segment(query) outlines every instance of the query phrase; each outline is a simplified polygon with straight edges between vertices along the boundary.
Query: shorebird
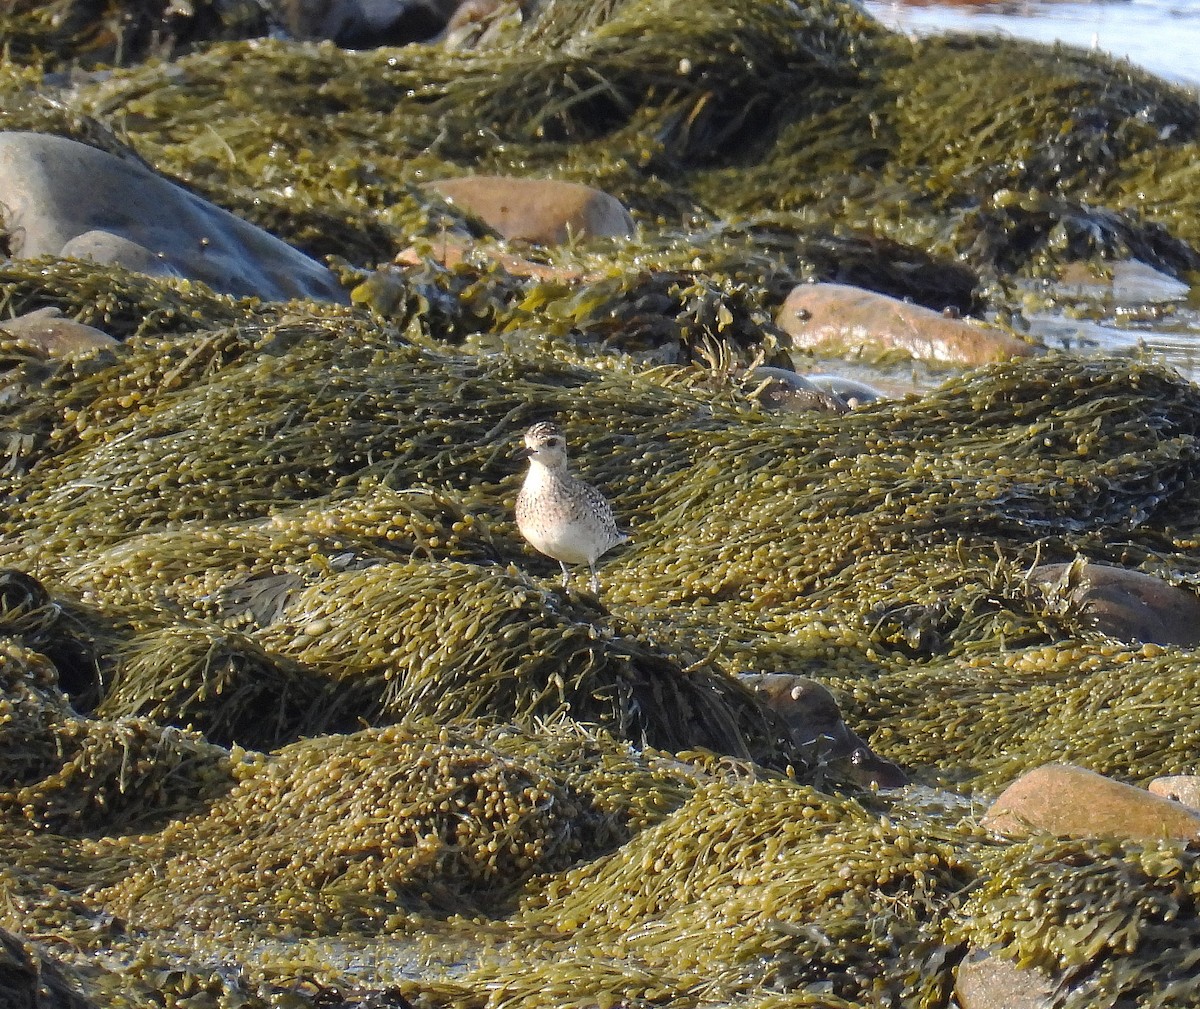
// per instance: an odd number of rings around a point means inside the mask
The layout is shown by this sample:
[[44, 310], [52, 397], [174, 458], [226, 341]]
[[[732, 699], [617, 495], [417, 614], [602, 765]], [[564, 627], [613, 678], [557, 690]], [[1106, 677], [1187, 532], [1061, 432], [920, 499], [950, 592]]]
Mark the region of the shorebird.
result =
[[617, 528], [610, 504], [600, 491], [569, 473], [565, 438], [559, 426], [549, 422], [541, 422], [530, 427], [524, 435], [525, 453], [530, 463], [515, 509], [518, 528], [527, 541], [538, 551], [558, 561], [562, 569], [564, 589], [570, 584], [569, 564], [587, 563], [591, 572], [590, 589], [598, 594], [600, 585], [595, 565], [601, 555], [629, 538]]

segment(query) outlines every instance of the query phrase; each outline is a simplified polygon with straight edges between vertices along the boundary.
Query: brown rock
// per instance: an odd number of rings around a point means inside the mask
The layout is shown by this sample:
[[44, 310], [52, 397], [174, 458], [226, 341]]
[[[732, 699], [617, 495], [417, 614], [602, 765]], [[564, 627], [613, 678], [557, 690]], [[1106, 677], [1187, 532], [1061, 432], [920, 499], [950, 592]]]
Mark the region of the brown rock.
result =
[[18, 340], [22, 344], [32, 347], [47, 357], [68, 359], [86, 355], [97, 349], [115, 345], [118, 341], [102, 331], [64, 317], [58, 308], [48, 307], [12, 319], [0, 321], [0, 332]]
[[1194, 646], [1200, 644], [1200, 597], [1185, 588], [1174, 586], [1159, 577], [1110, 565], [1092, 563], [1083, 558], [1077, 558], [1073, 563], [1038, 565], [1029, 573], [1032, 579], [1069, 598], [1072, 604], [1079, 607], [1086, 621], [1094, 628], [1113, 637], [1124, 640], [1169, 645]]
[[1022, 968], [1010, 961], [981, 950], [971, 950], [956, 970], [955, 995], [961, 1009], [1041, 1009], [1049, 1004], [1055, 988], [1053, 980], [1038, 970]]
[[633, 236], [634, 222], [625, 207], [612, 196], [585, 185], [557, 180], [512, 178], [499, 176], [468, 176], [428, 183], [442, 198], [461, 207], [481, 220], [504, 238], [546, 245], [561, 244], [576, 238]]
[[919, 359], [974, 365], [1038, 354], [1040, 349], [1000, 329], [980, 323], [947, 317], [926, 308], [849, 285], [822, 283], [795, 286], [777, 315], [776, 323], [790, 335], [795, 346], [855, 355], [868, 351], [902, 350]]
[[1184, 839], [1200, 838], [1200, 815], [1177, 803], [1139, 788], [1115, 781], [1078, 766], [1048, 763], [1027, 773], [1013, 782], [993, 803], [981, 822], [989, 829], [1012, 836], [1043, 832], [1059, 836], [1082, 837], [1108, 836], [1137, 840], [1152, 840], [1166, 837]]
[[829, 763], [836, 763], [857, 783], [869, 786], [873, 784], [881, 788], [895, 788], [908, 784], [908, 778], [899, 766], [875, 754], [866, 742], [845, 723], [834, 695], [821, 683], [801, 675], [782, 673], [741, 673], [738, 679], [756, 694], [765, 706], [777, 714], [795, 745], [813, 751], [814, 756]]
[[1150, 792], [1178, 802], [1188, 807], [1200, 811], [1200, 775], [1176, 775], [1156, 778], [1150, 782], [1148, 787]]

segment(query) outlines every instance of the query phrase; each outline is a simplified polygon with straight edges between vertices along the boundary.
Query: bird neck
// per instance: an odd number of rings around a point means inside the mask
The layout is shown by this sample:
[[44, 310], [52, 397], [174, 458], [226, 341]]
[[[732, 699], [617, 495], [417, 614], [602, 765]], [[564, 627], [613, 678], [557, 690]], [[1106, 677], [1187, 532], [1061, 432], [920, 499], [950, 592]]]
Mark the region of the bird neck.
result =
[[530, 461], [530, 467], [526, 478], [526, 482], [538, 484], [553, 481], [567, 479], [569, 475], [566, 460], [561, 460], [548, 464], [533, 457]]

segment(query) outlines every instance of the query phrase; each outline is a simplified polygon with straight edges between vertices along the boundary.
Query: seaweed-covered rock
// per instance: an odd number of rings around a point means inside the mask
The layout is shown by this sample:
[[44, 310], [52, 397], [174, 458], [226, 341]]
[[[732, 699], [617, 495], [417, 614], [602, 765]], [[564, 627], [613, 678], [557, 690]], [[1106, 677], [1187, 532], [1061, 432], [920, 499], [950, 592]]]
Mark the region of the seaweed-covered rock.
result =
[[[224, 931], [252, 928], [275, 932], [368, 932], [404, 928], [408, 911], [499, 911], [534, 874], [559, 871], [579, 857], [591, 857], [628, 839], [629, 808], [599, 809], [578, 778], [574, 784], [538, 753], [536, 745], [511, 733], [484, 734], [472, 726], [453, 730], [418, 724], [303, 741], [239, 767], [237, 785], [206, 812], [171, 825], [158, 839], [144, 866], [99, 896], [103, 903], [145, 925]], [[654, 779], [652, 772], [633, 766], [627, 773]]]
[[0, 202], [5, 207], [3, 224], [11, 254], [18, 257], [77, 256], [154, 273], [169, 272], [203, 281], [219, 292], [275, 300], [304, 297], [320, 300], [345, 301], [344, 294], [328, 270], [277, 239], [142, 168], [84, 144], [54, 136], [9, 131], [0, 135]]
[[0, 748], [7, 771], [0, 789], [0, 820], [71, 835], [126, 828], [145, 827], [191, 807], [229, 784], [227, 752], [195, 735], [139, 719], [98, 720], [79, 717], [56, 686], [56, 672], [45, 657], [0, 638]]
[[54, 961], [42, 951], [32, 948], [18, 936], [0, 928], [0, 996], [6, 1009], [91, 1009], [95, 1004], [77, 991]]
[[128, 64], [157, 56], [164, 58], [217, 39], [254, 37], [268, 30], [267, 6], [255, 0], [191, 0], [183, 5], [164, 0], [120, 0], [112, 6], [100, 7], [88, 0], [55, 0], [49, 3], [16, 0], [0, 12], [0, 31], [19, 58], [41, 58], [58, 67]]
[[[1044, 973], [1064, 1006], [1093, 994], [1164, 1009], [1193, 1005], [1198, 857], [1188, 841], [995, 837], [978, 826], [979, 802], [1039, 765], [1071, 762], [1130, 783], [1195, 771], [1200, 660], [1190, 646], [1114, 639], [1036, 571], [1080, 556], [1188, 592], [1200, 577], [1200, 391], [1177, 375], [1141, 361], [1045, 355], [978, 367], [916, 395], [826, 413], [765, 410], [756, 367], [798, 369], [808, 356], [774, 321], [795, 285], [824, 280], [1017, 323], [1031, 285], [1068, 262], [1139, 261], [1172, 276], [1197, 266], [1197, 106], [1182, 92], [1093, 54], [1000, 41], [890, 36], [851, 2], [562, 0], [506, 15], [481, 49], [417, 46], [356, 52], [279, 38], [188, 46], [174, 27], [260, 4], [19, 2], [0, 11], [0, 126], [106, 152], [142, 179], [149, 167], [314, 256], [330, 256], [355, 302], [238, 300], [199, 283], [71, 258], [12, 259], [0, 265], [5, 315], [55, 309], [122, 342], [69, 361], [7, 339], [3, 343], [0, 763], [15, 776], [0, 787], [0, 924], [59, 944], [98, 1003], [326, 1007], [395, 990], [424, 1007], [786, 1005], [947, 1005], [971, 949]], [[637, 545], [610, 560], [603, 603], [558, 589], [556, 566], [526, 550], [513, 523], [520, 431], [548, 417], [565, 427], [582, 477], [607, 489]], [[504, 260], [502, 242], [423, 184], [466, 174], [564, 180], [613, 194], [640, 226], [630, 239], [580, 239]], [[809, 676], [837, 694], [841, 735], [905, 771], [917, 786], [879, 793], [820, 763], [730, 670]], [[75, 245], [109, 250], [129, 239], [90, 222]], [[80, 67], [141, 58], [157, 33], [165, 58], [96, 74]]]

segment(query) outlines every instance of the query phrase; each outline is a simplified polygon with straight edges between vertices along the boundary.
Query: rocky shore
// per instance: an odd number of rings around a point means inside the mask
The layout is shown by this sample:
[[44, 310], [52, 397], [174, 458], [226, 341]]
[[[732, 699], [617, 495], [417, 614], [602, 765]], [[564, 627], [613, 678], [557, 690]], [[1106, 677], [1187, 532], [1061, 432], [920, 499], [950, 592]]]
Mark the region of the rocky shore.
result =
[[[1200, 842], [1200, 660], [1200, 387], [1150, 360], [1053, 353], [1028, 335], [1026, 312], [1103, 313], [1165, 314], [1186, 295], [1200, 265], [1200, 111], [1193, 96], [1092, 54], [991, 40], [905, 40], [844, 2], [450, 4], [121, 3], [103, 16], [84, 2], [18, 3], [0, 12], [0, 474], [0, 1005], [47, 1007], [555, 1007], [1194, 1006]], [[604, 492], [630, 540], [604, 556], [601, 594], [560, 587], [557, 564], [525, 544], [514, 523], [522, 431], [544, 419], [564, 427], [578, 475]]]

